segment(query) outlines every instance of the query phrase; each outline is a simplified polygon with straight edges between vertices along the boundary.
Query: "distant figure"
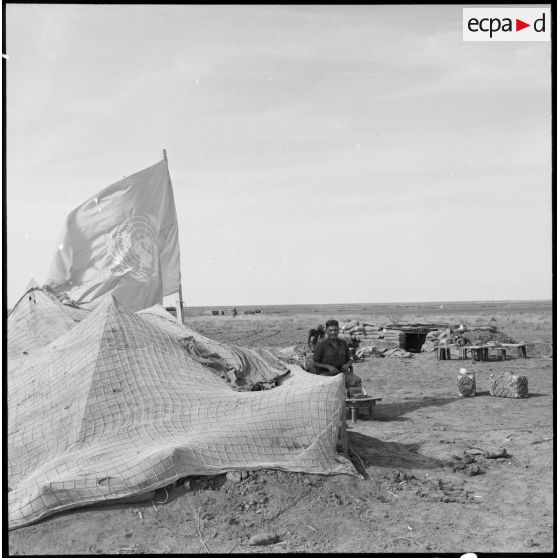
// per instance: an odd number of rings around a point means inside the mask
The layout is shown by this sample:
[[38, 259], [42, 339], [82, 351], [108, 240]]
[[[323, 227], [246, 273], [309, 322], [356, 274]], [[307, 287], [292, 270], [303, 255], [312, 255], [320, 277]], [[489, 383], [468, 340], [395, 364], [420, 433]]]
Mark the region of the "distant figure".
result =
[[351, 356], [349, 345], [345, 340], [338, 338], [339, 330], [339, 324], [337, 320], [330, 319], [326, 323], [326, 338], [321, 341], [316, 345], [313, 356], [313, 367], [318, 375], [333, 376], [341, 373], [345, 375], [345, 387], [358, 387], [362, 385], [362, 379], [353, 373], [353, 360]]
[[233, 308], [232, 314], [234, 316], [232, 317], [236, 317], [238, 313], [236, 308]]
[[223, 315], [224, 317], [225, 313], [222, 309], [221, 311], [221, 315]]
[[315, 346], [316, 348], [317, 343], [325, 338], [325, 328], [321, 323], [315, 328], [309, 329], [307, 343], [310, 350], [314, 352]]
[[356, 351], [360, 345], [360, 341], [356, 336], [352, 335], [351, 335], [349, 343], [348, 341], [351, 357], [352, 357], [354, 361], [358, 360], [355, 356]]

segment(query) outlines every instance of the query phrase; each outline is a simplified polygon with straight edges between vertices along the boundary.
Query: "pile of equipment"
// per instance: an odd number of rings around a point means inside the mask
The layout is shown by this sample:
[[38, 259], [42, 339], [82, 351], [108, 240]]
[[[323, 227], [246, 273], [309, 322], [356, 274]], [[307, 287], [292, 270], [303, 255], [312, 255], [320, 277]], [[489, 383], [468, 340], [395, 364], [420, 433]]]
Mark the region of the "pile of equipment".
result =
[[341, 325], [340, 331], [342, 337], [355, 339], [361, 342], [365, 340], [376, 341], [391, 348], [405, 348], [406, 340], [406, 336], [403, 331], [396, 329], [392, 329], [368, 323], [362, 323], [358, 321], [352, 321]]

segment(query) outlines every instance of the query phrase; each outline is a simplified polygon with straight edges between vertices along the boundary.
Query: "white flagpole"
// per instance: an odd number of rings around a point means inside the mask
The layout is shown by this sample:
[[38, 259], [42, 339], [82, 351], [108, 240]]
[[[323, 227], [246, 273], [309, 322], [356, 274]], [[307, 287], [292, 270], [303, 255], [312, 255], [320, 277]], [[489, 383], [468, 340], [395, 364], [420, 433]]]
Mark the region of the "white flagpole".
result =
[[[184, 306], [182, 294], [182, 286], [180, 282], [179, 286], [178, 295], [178, 300], [177, 317], [183, 325], [184, 323]], [[168, 161], [166, 149], [163, 149], [163, 157], [164, 159], [167, 163], [167, 168], [168, 166]]]

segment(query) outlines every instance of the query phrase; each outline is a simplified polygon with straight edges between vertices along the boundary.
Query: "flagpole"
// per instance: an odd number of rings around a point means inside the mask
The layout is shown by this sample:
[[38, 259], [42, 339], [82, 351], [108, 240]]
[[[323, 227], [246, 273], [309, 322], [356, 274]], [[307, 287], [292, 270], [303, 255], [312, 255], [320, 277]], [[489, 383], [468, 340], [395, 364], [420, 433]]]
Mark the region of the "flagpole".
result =
[[[180, 316], [180, 321], [183, 325], [184, 323], [184, 306], [182, 294], [182, 286], [180, 281], [178, 292], [178, 299], [179, 307], [177, 310], [177, 319], [178, 317], [178, 313]], [[163, 157], [165, 161], [167, 164], [167, 169], [168, 167], [168, 161], [166, 149], [163, 148]]]

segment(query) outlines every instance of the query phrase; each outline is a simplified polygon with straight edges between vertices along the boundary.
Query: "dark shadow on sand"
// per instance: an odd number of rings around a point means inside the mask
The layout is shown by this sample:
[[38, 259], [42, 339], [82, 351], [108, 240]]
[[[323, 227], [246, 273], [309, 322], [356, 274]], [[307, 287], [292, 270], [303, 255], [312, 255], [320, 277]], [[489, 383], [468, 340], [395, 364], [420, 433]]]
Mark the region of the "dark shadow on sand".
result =
[[374, 416], [374, 420], [381, 421], [403, 421], [410, 420], [403, 416], [423, 407], [438, 407], [450, 404], [463, 398], [457, 396], [455, 397], [427, 397], [405, 401], [398, 403], [388, 403], [378, 402], [375, 407]]
[[[543, 397], [548, 396], [551, 394], [539, 393], [533, 393], [529, 392], [527, 398], [522, 398], [520, 399], [525, 399], [537, 397]], [[482, 396], [495, 397], [496, 399], [496, 396], [491, 396], [489, 391], [477, 391], [475, 396], [477, 397]], [[498, 399], [502, 399], [501, 397], [497, 397]], [[516, 398], [512, 398], [510, 399], [514, 399]]]
[[391, 468], [412, 469], [436, 469], [444, 466], [445, 462], [434, 458], [425, 456], [418, 453], [421, 444], [408, 444], [384, 441], [378, 439], [361, 433], [352, 431], [348, 433], [348, 439], [350, 448], [349, 455], [354, 452], [362, 462], [364, 467], [375, 466]]

